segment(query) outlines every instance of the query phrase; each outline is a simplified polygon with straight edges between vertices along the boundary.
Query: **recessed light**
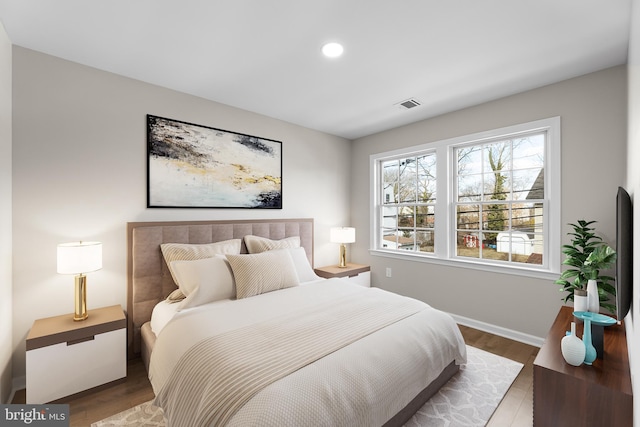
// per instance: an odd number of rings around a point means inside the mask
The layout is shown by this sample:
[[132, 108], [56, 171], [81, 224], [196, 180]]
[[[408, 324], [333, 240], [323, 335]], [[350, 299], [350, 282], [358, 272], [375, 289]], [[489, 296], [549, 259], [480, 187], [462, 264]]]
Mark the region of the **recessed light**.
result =
[[330, 58], [335, 58], [341, 56], [344, 50], [343, 46], [340, 44], [336, 42], [329, 42], [331, 43], [327, 43], [322, 47], [322, 51], [324, 55]]

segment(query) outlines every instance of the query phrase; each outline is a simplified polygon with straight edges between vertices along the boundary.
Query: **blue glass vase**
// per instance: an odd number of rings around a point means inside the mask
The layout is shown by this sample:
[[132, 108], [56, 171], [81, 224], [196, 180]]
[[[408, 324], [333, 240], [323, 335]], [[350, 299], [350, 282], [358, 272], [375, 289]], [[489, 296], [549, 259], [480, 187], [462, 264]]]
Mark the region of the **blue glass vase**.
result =
[[597, 357], [597, 353], [595, 347], [593, 346], [591, 332], [591, 319], [585, 316], [584, 321], [583, 341], [586, 349], [584, 363], [587, 365], [591, 365], [593, 361], [595, 361]]

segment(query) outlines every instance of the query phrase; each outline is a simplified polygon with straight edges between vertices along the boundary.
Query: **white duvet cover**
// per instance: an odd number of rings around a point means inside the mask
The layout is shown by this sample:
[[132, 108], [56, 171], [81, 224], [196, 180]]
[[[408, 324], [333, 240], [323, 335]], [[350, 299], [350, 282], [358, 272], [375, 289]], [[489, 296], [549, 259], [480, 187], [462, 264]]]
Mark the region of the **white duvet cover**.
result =
[[[461, 364], [466, 362], [466, 348], [457, 326], [449, 315], [417, 301], [419, 308], [418, 312], [372, 333], [266, 386], [241, 407], [230, 419], [228, 425], [239, 426], [340, 426], [369, 426], [382, 425], [405, 406], [423, 389], [452, 361]], [[239, 300], [224, 300], [176, 313], [159, 334], [151, 356], [149, 375], [156, 396], [162, 396], [156, 403], [163, 406], [167, 394], [188, 392], [184, 390], [163, 390], [176, 366], [187, 350], [206, 338], [293, 314], [302, 316], [322, 304], [347, 297], [356, 300], [367, 292], [376, 293], [376, 297], [393, 300], [405, 298], [376, 288], [364, 288], [339, 279], [328, 279]], [[171, 421], [177, 413], [168, 413], [167, 418]], [[180, 408], [172, 407], [169, 411], [180, 412]]]

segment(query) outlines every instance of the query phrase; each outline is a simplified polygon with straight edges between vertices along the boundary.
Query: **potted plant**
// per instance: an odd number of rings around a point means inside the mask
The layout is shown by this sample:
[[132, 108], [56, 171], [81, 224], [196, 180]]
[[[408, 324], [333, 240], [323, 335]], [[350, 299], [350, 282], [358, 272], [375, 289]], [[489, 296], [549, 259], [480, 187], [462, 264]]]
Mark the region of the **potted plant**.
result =
[[611, 283], [614, 279], [612, 276], [600, 275], [600, 271], [611, 268], [615, 264], [617, 257], [617, 253], [609, 246], [604, 244], [595, 248], [589, 255], [584, 263], [585, 276], [588, 280], [587, 286], [587, 290], [589, 302], [589, 311], [598, 312], [600, 306], [615, 314], [615, 305], [610, 303], [616, 292], [615, 288]]
[[[597, 288], [598, 300], [601, 306], [612, 312], [616, 311], [615, 306], [607, 302], [609, 298], [607, 294], [615, 295], [615, 289], [609, 282], [614, 279], [609, 276], [600, 276], [600, 271], [609, 267], [615, 262], [615, 251], [602, 242], [601, 238], [595, 234], [595, 229], [590, 226], [597, 221], [578, 220], [576, 224], [569, 224], [574, 230], [567, 235], [572, 236], [571, 244], [562, 246], [562, 251], [566, 257], [562, 264], [568, 267], [554, 283], [562, 286], [560, 292], [567, 292], [564, 302], [573, 301], [577, 311], [587, 311], [587, 287], [589, 279], [597, 281]], [[596, 252], [589, 261], [589, 257]], [[583, 302], [586, 306], [579, 306]]]

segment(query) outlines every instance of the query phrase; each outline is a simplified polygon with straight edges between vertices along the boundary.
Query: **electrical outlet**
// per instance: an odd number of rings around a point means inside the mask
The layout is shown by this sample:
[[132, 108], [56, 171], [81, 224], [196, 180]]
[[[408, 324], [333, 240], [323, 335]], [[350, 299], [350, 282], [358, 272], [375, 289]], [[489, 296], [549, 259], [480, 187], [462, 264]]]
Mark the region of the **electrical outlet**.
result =
[[388, 267], [386, 269], [386, 277], [390, 278], [391, 276], [392, 278], [392, 269]]

